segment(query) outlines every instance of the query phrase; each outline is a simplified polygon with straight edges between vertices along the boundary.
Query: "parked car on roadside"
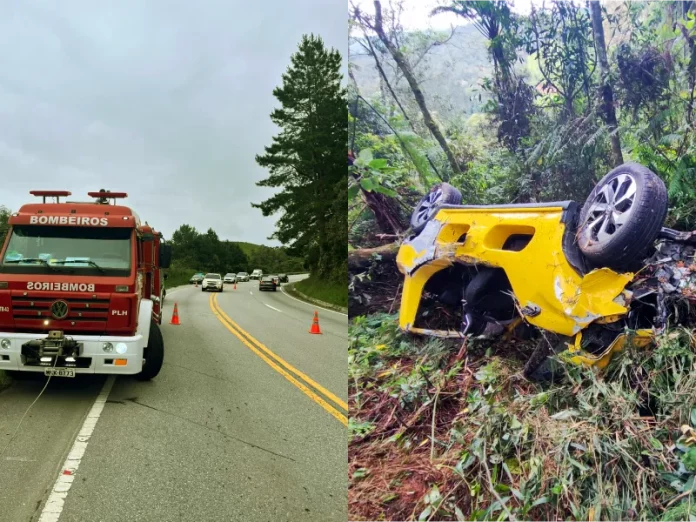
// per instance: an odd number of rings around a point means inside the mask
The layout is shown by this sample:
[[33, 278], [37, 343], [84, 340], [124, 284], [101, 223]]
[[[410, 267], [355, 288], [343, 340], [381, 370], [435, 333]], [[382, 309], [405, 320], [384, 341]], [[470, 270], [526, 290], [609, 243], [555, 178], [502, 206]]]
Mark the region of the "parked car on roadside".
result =
[[236, 275], [238, 283], [239, 282], [242, 282], [249, 281], [249, 274], [245, 272], [240, 272]]
[[277, 287], [276, 281], [275, 281], [273, 276], [263, 276], [259, 282], [259, 291], [268, 290], [276, 291]]
[[237, 278], [236, 274], [232, 273], [228, 273], [224, 275], [223, 283], [235, 284], [237, 280]]
[[203, 281], [205, 274], [201, 273], [197, 273], [193, 275], [189, 281], [189, 284], [201, 283]]
[[220, 292], [224, 291], [223, 290], [223, 280], [220, 274], [214, 273], [209, 273], [204, 276], [202, 286], [202, 291], [212, 290]]

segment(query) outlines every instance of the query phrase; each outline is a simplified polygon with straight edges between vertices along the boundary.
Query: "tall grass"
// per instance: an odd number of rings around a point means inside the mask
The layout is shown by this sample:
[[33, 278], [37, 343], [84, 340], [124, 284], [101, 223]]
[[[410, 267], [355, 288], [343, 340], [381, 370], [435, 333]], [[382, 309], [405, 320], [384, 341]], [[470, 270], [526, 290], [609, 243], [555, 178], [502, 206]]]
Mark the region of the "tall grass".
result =
[[[696, 356], [689, 331], [672, 331], [658, 339], [656, 347], [646, 350], [629, 349], [614, 359], [604, 374], [567, 364], [565, 380], [546, 387], [530, 383], [520, 377], [521, 362], [497, 346], [501, 357], [474, 351], [459, 360], [439, 342], [418, 343], [397, 333], [391, 316], [360, 318], [351, 327], [349, 352], [351, 405], [351, 460], [360, 471], [351, 481], [351, 516], [373, 519], [401, 514], [400, 518], [449, 520], [690, 520], [696, 518]], [[390, 476], [389, 468], [409, 460], [410, 468]], [[408, 491], [422, 491], [415, 499], [402, 489], [408, 475]], [[380, 497], [370, 500], [371, 491], [380, 491]]]
[[164, 272], [167, 274], [167, 278], [165, 282], [165, 288], [172, 288], [183, 285], [188, 284], [190, 278], [198, 271], [193, 269], [173, 266], [168, 269]]
[[320, 279], [315, 276], [310, 276], [309, 278], [293, 283], [294, 288], [303, 294], [327, 303], [346, 308], [348, 297], [347, 284], [324, 280]]

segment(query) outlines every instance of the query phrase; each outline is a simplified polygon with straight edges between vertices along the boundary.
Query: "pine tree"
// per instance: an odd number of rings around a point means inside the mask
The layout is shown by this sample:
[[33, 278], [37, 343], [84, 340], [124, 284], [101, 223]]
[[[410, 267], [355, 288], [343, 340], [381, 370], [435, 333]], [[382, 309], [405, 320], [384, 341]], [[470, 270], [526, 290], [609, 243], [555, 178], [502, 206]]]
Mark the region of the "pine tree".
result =
[[[341, 191], [337, 189], [339, 183], [345, 184], [347, 145], [347, 115], [346, 92], [341, 85], [341, 57], [338, 51], [326, 49], [321, 38], [305, 34], [286, 72], [282, 76], [283, 84], [272, 92], [282, 106], [271, 113], [271, 119], [282, 131], [273, 138], [273, 143], [265, 149], [265, 154], [256, 156], [257, 163], [269, 170], [271, 176], [257, 183], [258, 186], [283, 188], [280, 192], [259, 204], [251, 204], [262, 211], [264, 216], [281, 213], [275, 232], [269, 239], [277, 239], [287, 246], [291, 252], [305, 256], [311, 272], [321, 278], [345, 281], [346, 233], [347, 209], [344, 197], [338, 206], [335, 201]], [[343, 253], [337, 258], [338, 251]]]

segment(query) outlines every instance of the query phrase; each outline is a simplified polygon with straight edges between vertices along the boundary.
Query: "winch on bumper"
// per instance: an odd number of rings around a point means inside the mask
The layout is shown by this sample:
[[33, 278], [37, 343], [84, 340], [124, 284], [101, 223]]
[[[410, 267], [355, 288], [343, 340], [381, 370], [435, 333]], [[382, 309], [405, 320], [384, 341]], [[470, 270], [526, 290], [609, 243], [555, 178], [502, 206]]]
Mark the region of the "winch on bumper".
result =
[[6, 333], [0, 332], [0, 370], [43, 372], [45, 368], [72, 368], [76, 374], [111, 374], [132, 375], [141, 372], [143, 365], [143, 352], [146, 342], [140, 334], [131, 337], [111, 336], [68, 335], [57, 330], [44, 334]]

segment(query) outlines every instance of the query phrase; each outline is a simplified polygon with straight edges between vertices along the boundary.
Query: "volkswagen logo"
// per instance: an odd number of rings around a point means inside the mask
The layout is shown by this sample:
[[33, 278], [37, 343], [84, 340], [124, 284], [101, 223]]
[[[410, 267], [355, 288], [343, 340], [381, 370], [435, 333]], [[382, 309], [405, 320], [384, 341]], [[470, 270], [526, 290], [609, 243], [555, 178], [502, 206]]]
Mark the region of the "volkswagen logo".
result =
[[52, 316], [56, 319], [64, 319], [68, 314], [68, 302], [61, 300], [59, 300], [54, 302], [51, 306], [51, 312]]

